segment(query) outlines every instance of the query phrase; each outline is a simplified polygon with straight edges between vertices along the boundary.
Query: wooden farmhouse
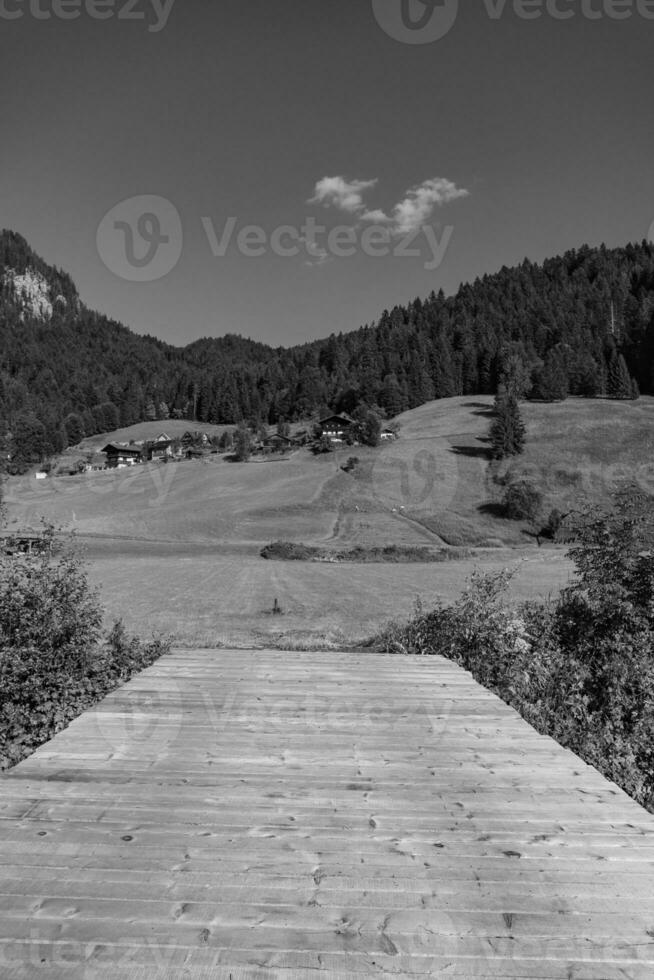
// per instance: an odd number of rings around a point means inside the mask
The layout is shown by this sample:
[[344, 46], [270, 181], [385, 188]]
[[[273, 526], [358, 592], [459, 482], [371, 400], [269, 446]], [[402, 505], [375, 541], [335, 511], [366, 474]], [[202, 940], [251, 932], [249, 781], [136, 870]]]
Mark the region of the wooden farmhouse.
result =
[[319, 424], [323, 436], [326, 436], [335, 442], [342, 442], [354, 423], [354, 419], [344, 413], [342, 414], [336, 414], [319, 420]]
[[141, 447], [136, 446], [122, 445], [118, 443], [109, 443], [102, 451], [106, 457], [106, 466], [109, 468], [118, 468], [126, 466], [134, 465], [140, 461], [142, 452]]
[[290, 438], [276, 433], [263, 440], [261, 445], [263, 453], [286, 452], [293, 448], [294, 444], [293, 440]]
[[156, 462], [171, 458], [173, 455], [172, 440], [159, 437], [156, 441], [147, 445], [146, 450], [146, 458], [150, 461]]
[[194, 431], [187, 430], [182, 436], [180, 441], [183, 449], [187, 450], [192, 447], [208, 447], [210, 440], [206, 432]]

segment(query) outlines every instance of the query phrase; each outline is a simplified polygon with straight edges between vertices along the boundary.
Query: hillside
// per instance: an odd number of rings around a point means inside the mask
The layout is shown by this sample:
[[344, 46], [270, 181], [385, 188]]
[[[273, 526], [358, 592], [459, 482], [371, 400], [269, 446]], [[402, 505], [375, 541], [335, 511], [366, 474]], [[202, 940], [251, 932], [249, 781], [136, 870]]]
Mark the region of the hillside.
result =
[[[544, 493], [544, 513], [554, 506], [566, 511], [588, 501], [606, 501], [614, 485], [627, 478], [650, 490], [654, 481], [654, 398], [644, 397], [636, 402], [572, 399], [558, 405], [524, 404], [528, 432], [525, 456], [500, 466], [487, 462], [485, 441], [491, 397], [439, 400], [401, 415], [401, 439], [376, 450], [359, 447], [316, 458], [303, 449], [286, 461], [229, 464], [220, 458], [37, 481], [33, 477], [11, 478], [7, 483], [10, 528], [35, 524], [41, 514], [78, 534], [91, 559], [94, 579], [104, 586], [108, 607], [145, 635], [153, 628], [167, 628], [188, 642], [217, 642], [222, 638], [274, 634], [363, 635], [391, 615], [408, 615], [417, 594], [428, 603], [457, 594], [473, 567], [519, 567], [514, 589], [519, 596], [547, 595], [565, 583], [570, 568], [562, 548], [536, 546], [528, 524], [501, 519], [491, 505], [503, 495], [502, 480], [528, 478]], [[267, 562], [258, 557], [261, 546], [278, 538], [339, 550], [359, 546], [464, 547], [468, 554], [437, 565], [331, 565]], [[278, 597], [286, 615], [275, 622], [268, 613]], [[349, 475], [340, 468], [355, 452], [360, 462]], [[143, 435], [140, 427], [122, 432], [123, 437]]]
[[[231, 546], [262, 545], [273, 537], [339, 547], [437, 543], [453, 546], [478, 547], [529, 543], [521, 523], [500, 519], [490, 506], [501, 499], [505, 484], [526, 478], [542, 492], [544, 513], [555, 507], [567, 513], [585, 501], [607, 503], [611, 491], [622, 479], [637, 480], [646, 490], [654, 487], [654, 397], [644, 397], [635, 402], [571, 399], [559, 404], [523, 403], [522, 410], [528, 429], [525, 454], [499, 463], [488, 462], [486, 438], [493, 399], [481, 396], [474, 400], [458, 398], [435, 401], [398, 416], [401, 439], [376, 449], [347, 446], [335, 453], [317, 457], [302, 449], [288, 459], [231, 464], [219, 456], [204, 461], [142, 466], [132, 471], [93, 472], [76, 477], [62, 476], [38, 483], [33, 477], [11, 478], [6, 485], [11, 520], [19, 525], [32, 524], [38, 513], [83, 536], [131, 537], [147, 549], [147, 542], [196, 543], [222, 550]], [[78, 449], [98, 450], [105, 441], [154, 438], [162, 430], [162, 422], [149, 422], [86, 439]], [[188, 423], [170, 420], [166, 430], [174, 437], [181, 435]], [[354, 454], [359, 462], [350, 474], [343, 471], [342, 465]], [[220, 433], [220, 426], [200, 425], [208, 434]]]
[[150, 420], [186, 420], [213, 424], [305, 418], [328, 407], [349, 411], [362, 400], [393, 416], [439, 398], [493, 393], [509, 356], [520, 362], [532, 394], [545, 399], [563, 399], [567, 395], [633, 397], [633, 377], [643, 392], [652, 392], [654, 355], [654, 245], [646, 242], [617, 249], [583, 247], [539, 265], [528, 263], [481, 278], [447, 299], [442, 292], [383, 313], [375, 324], [288, 350], [276, 349], [232, 335], [198, 341], [182, 349], [136, 334], [107, 317], [86, 309], [69, 277], [37, 256], [18, 234], [3, 231], [0, 240], [0, 437], [6, 441], [12, 472], [23, 472], [41, 459], [87, 437]]

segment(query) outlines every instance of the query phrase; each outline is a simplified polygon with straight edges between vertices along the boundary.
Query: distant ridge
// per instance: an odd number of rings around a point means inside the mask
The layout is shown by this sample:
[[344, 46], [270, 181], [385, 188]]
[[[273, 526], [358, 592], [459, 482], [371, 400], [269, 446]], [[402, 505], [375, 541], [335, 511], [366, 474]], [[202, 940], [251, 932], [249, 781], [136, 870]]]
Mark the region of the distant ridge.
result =
[[441, 292], [383, 312], [376, 324], [289, 349], [275, 348], [231, 334], [177, 348], [149, 336], [142, 336], [84, 305], [70, 276], [41, 259], [18, 233], [4, 230], [0, 235], [0, 437], [6, 441], [14, 468], [23, 467], [86, 437], [151, 419], [181, 418], [220, 424], [248, 420], [273, 423], [281, 417], [291, 420], [333, 410], [350, 412], [360, 400], [380, 407], [390, 416], [441, 397], [494, 393], [503, 365], [510, 354], [522, 361], [537, 395], [548, 377], [557, 376], [557, 397], [608, 393], [617, 372], [635, 379], [642, 392], [652, 392], [654, 355], [654, 244], [645, 242], [614, 249], [582, 247], [538, 265], [525, 260], [521, 265], [476, 280], [448, 298]]

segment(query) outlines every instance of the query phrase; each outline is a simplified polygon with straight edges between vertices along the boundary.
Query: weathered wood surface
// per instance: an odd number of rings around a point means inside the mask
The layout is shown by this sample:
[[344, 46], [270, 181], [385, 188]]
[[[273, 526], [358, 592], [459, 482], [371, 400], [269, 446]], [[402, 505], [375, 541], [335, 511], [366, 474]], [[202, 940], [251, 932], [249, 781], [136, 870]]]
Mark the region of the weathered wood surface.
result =
[[5, 980], [150, 980], [391, 976], [522, 978], [556, 980], [654, 979], [654, 819], [591, 768], [527, 726], [514, 712], [447, 661], [369, 655], [226, 651], [176, 651], [117, 692], [0, 780], [0, 979]]

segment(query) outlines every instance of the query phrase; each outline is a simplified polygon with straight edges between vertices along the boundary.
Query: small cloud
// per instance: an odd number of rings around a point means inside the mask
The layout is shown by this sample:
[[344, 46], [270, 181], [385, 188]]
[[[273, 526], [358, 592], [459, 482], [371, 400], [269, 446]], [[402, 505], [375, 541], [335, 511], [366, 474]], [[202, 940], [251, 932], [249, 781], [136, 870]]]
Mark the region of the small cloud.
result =
[[445, 178], [432, 178], [409, 190], [404, 199], [393, 207], [393, 232], [399, 235], [411, 233], [424, 225], [430, 218], [436, 208], [469, 195], [467, 190], [457, 187], [455, 183]]
[[334, 177], [325, 177], [316, 184], [314, 197], [310, 199], [308, 203], [317, 204], [322, 204], [327, 207], [332, 206], [351, 214], [359, 215], [366, 210], [363, 200], [363, 193], [377, 185], [377, 180], [357, 180], [349, 181], [340, 175]]
[[392, 220], [384, 211], [377, 209], [378, 210], [367, 211], [361, 215], [362, 220], [377, 224], [384, 224], [389, 222]]
[[325, 177], [316, 183], [314, 196], [307, 203], [320, 204], [326, 207], [334, 207], [354, 216], [360, 221], [388, 226], [390, 234], [398, 236], [406, 235], [418, 230], [429, 221], [435, 209], [453, 201], [468, 196], [469, 192], [446, 178], [434, 177], [408, 190], [402, 200], [393, 206], [390, 216], [383, 209], [367, 209], [363, 199], [365, 192], [375, 187], [379, 180], [348, 180], [342, 176]]

